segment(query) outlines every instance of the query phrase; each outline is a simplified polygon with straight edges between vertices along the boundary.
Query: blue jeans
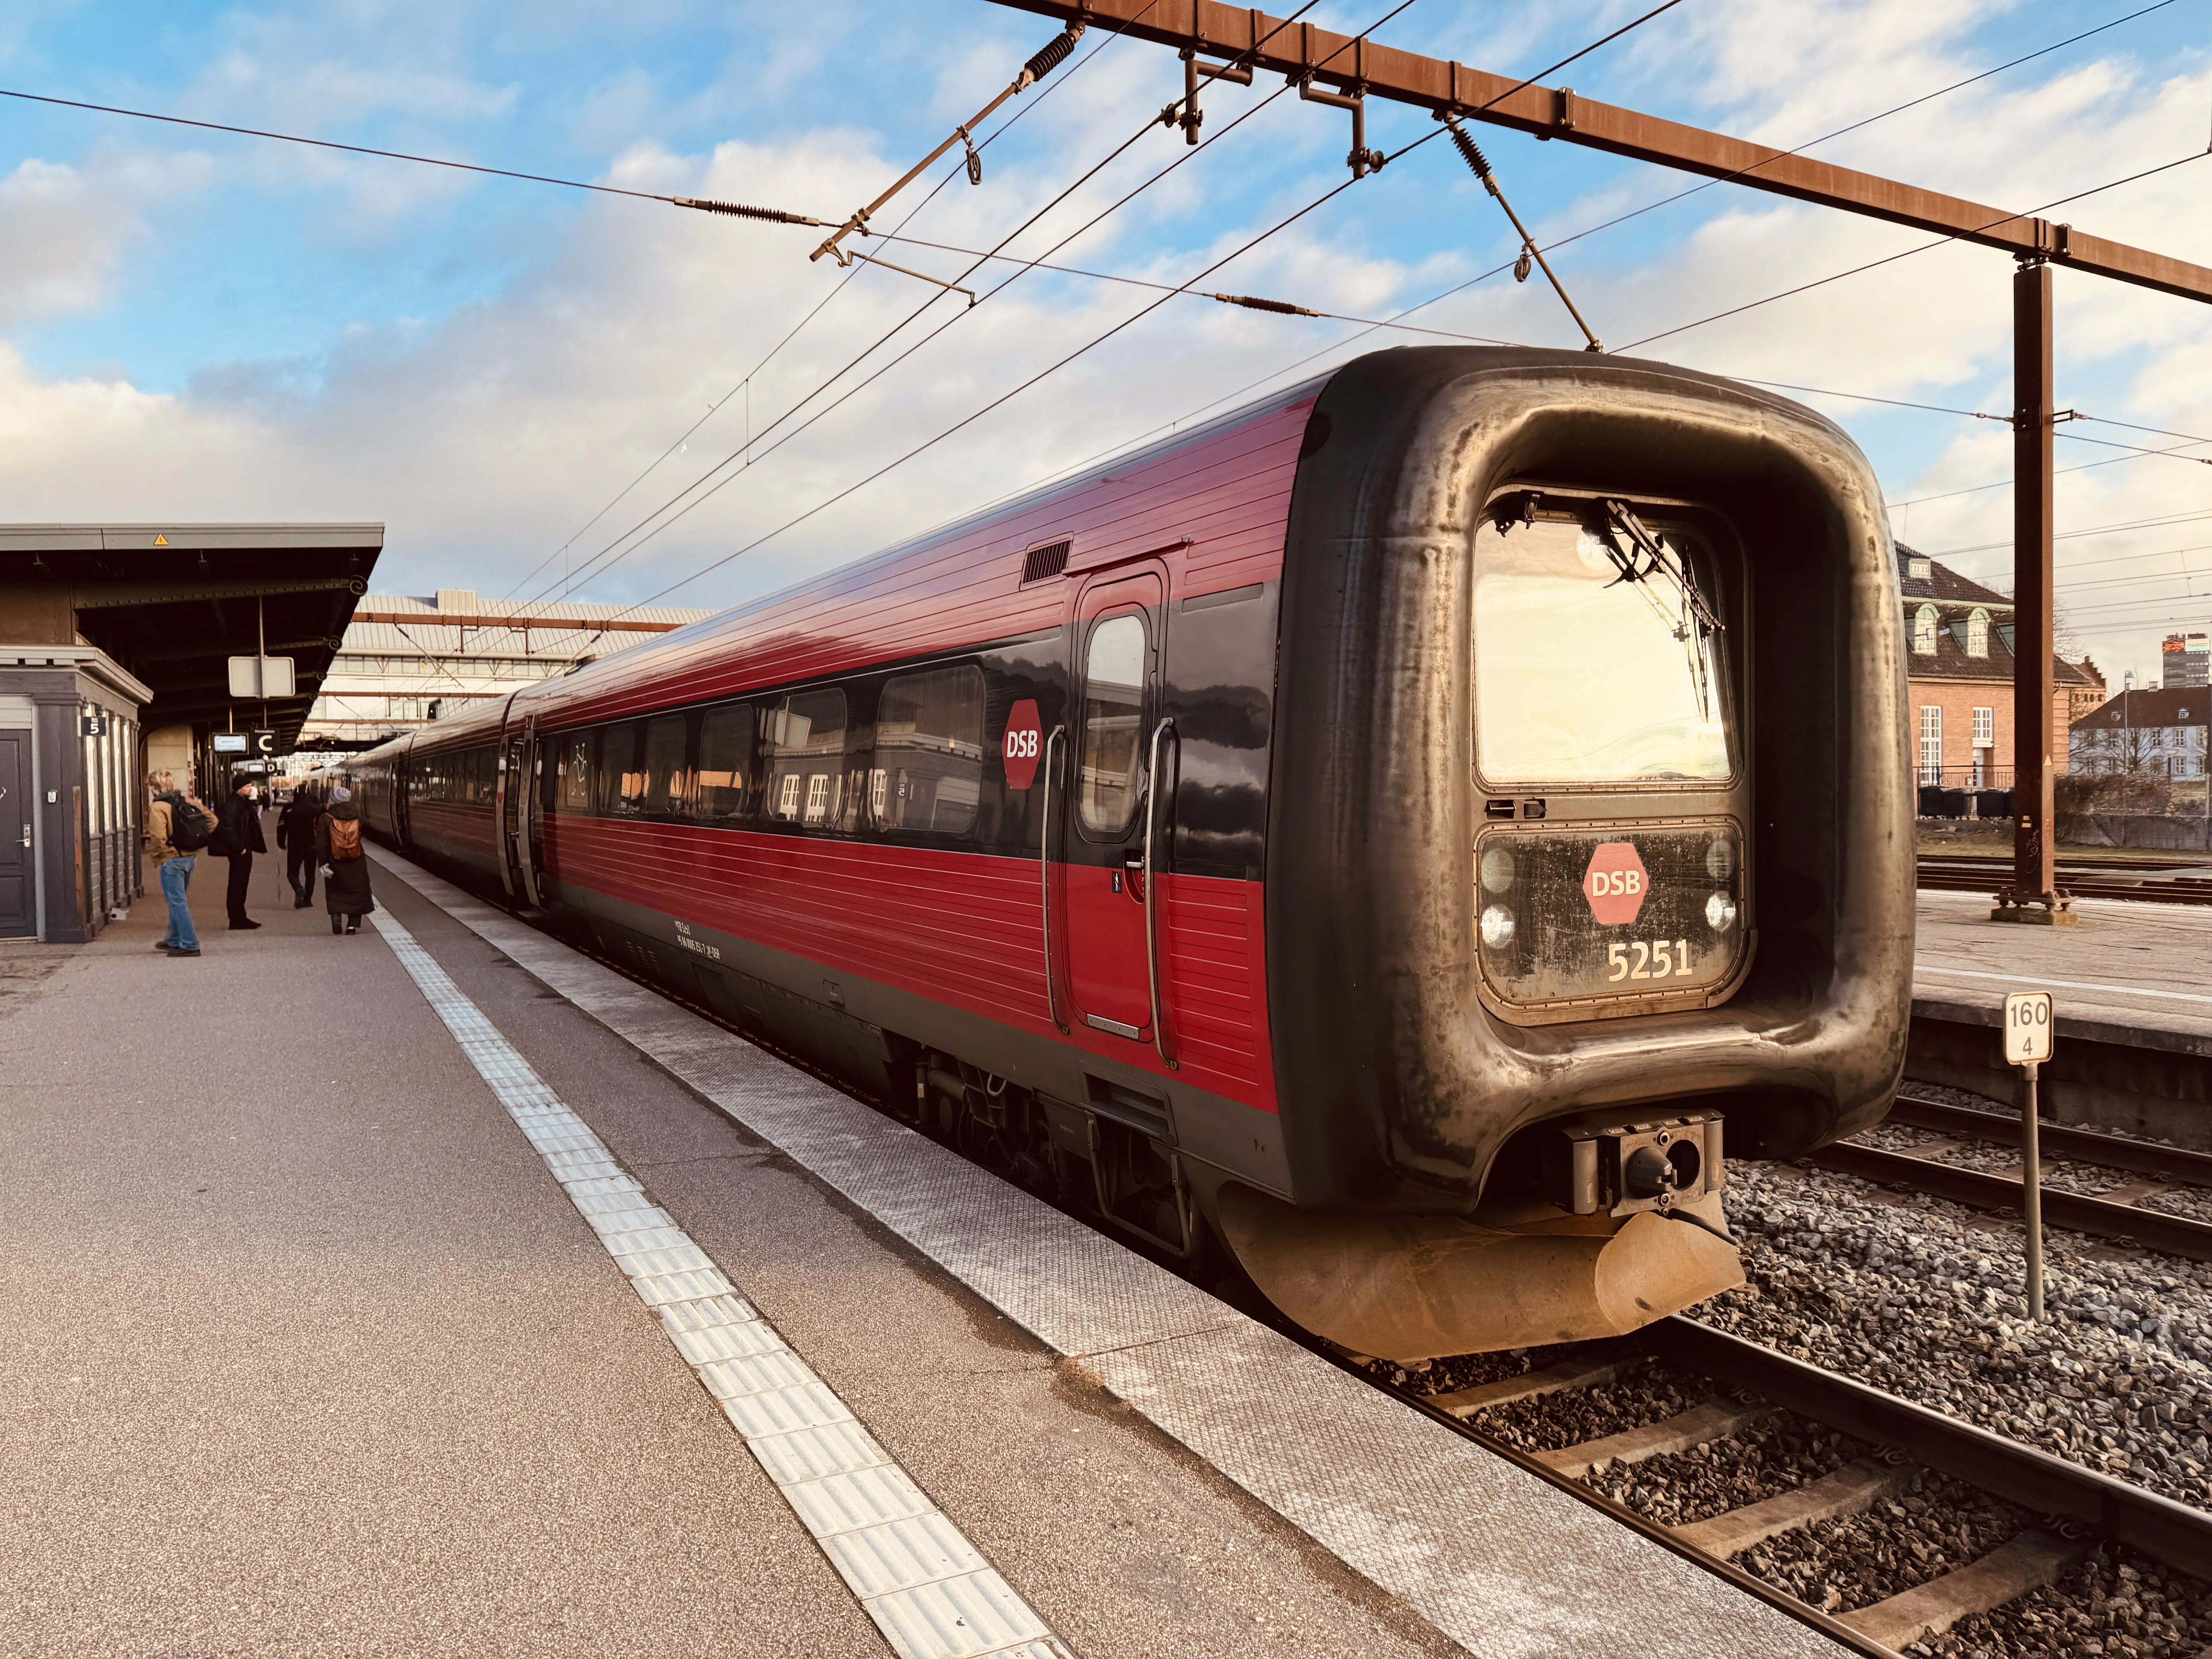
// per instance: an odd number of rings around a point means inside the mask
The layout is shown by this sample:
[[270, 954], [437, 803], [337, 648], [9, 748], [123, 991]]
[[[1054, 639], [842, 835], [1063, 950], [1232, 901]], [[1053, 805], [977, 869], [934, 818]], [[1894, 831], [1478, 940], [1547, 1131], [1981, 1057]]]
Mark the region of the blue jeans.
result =
[[162, 943], [179, 948], [198, 951], [200, 946], [186, 902], [187, 887], [197, 860], [181, 856], [164, 861], [160, 869], [160, 883], [168, 908], [169, 921], [168, 935]]

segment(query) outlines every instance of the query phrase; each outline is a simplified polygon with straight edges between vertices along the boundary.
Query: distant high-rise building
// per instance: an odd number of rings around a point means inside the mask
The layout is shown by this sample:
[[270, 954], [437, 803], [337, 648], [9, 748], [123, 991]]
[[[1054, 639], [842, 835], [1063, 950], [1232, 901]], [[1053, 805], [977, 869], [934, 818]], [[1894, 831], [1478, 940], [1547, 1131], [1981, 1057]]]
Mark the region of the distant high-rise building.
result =
[[2166, 690], [2202, 687], [2212, 684], [2212, 640], [2202, 630], [2166, 635], [2162, 644], [2162, 682]]

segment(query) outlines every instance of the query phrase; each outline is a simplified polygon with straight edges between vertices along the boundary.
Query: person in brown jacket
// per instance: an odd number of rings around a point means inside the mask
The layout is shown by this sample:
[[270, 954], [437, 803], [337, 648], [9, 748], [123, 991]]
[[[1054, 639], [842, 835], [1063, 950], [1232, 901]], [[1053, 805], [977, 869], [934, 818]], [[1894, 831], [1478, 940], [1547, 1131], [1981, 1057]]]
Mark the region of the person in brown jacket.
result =
[[155, 862], [168, 913], [168, 932], [155, 948], [178, 957], [198, 957], [202, 952], [187, 903], [187, 891], [198, 851], [204, 848], [215, 822], [214, 815], [191, 796], [190, 790], [178, 791], [172, 771], [162, 769], [149, 774], [149, 787], [154, 796], [148, 815], [147, 833], [149, 856]]
[[374, 910], [368, 862], [363, 855], [359, 811], [346, 785], [337, 784], [330, 790], [327, 807], [317, 820], [315, 846], [321, 874], [325, 880], [325, 902], [333, 933], [358, 934], [362, 916]]

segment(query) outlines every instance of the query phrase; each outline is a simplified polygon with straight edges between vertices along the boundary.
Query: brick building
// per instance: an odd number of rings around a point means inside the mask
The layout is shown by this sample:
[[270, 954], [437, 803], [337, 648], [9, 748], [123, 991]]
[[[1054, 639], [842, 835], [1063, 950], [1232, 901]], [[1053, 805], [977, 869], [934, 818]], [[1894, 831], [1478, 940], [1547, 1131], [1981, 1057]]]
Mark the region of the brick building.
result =
[[[1908, 720], [1917, 781], [1960, 789], [2007, 788], [2012, 781], [2013, 605], [2009, 599], [1899, 543], [1895, 549], [1908, 644]], [[2069, 769], [2068, 738], [2076, 719], [2105, 702], [2105, 682], [2088, 659], [2077, 665], [2057, 658], [2052, 717], [2054, 770]]]

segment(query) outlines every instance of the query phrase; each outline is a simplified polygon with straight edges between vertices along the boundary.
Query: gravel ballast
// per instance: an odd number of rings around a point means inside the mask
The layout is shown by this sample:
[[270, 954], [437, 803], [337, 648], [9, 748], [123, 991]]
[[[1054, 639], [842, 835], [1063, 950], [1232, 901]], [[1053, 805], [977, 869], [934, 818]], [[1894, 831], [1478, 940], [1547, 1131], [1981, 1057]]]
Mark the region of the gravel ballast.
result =
[[2045, 1240], [2045, 1322], [2027, 1323], [2023, 1236], [2016, 1220], [1989, 1217], [1924, 1194], [1894, 1194], [1852, 1176], [1788, 1165], [1732, 1161], [1726, 1199], [1732, 1227], [1741, 1241], [1747, 1284], [1695, 1311], [1705, 1322], [2201, 1508], [2212, 1498], [2212, 1265], [2116, 1252], [2055, 1231]]

